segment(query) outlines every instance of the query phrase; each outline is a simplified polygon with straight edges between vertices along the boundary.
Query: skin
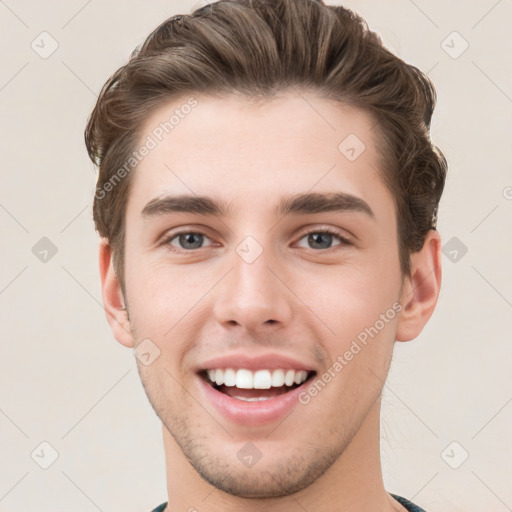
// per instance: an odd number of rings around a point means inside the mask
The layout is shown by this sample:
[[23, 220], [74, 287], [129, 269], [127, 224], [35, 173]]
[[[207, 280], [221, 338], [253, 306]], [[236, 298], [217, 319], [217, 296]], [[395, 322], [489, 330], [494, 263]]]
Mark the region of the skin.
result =
[[[386, 378], [395, 341], [407, 341], [417, 337], [435, 309], [441, 282], [440, 235], [430, 230], [422, 250], [411, 255], [411, 277], [401, 276], [394, 202], [379, 173], [381, 163], [373, 121], [366, 113], [324, 100], [311, 93], [284, 92], [270, 101], [260, 102], [224, 97], [195, 96], [199, 104], [135, 169], [127, 206], [125, 258], [126, 298], [114, 272], [111, 252], [105, 239], [100, 243], [100, 268], [104, 306], [115, 338], [130, 349], [149, 337], [161, 353], [148, 367], [137, 359], [138, 371], [150, 402], [162, 422], [169, 501], [166, 511], [331, 511], [405, 511], [384, 489], [379, 454], [380, 395]], [[307, 405], [298, 404], [284, 420], [263, 426], [240, 426], [220, 415], [201, 391], [194, 369], [209, 357], [234, 353], [260, 354], [270, 351], [287, 354], [313, 366], [321, 376], [360, 333], [398, 302], [402, 309]], [[277, 216], [272, 209], [287, 194], [341, 191], [365, 200], [375, 217], [356, 211]], [[192, 192], [228, 202], [231, 208], [226, 216], [211, 216], [173, 212], [148, 218], [140, 215], [147, 202], [164, 194], [188, 194]], [[148, 118], [141, 134], [141, 141], [187, 99], [181, 98], [163, 105]], [[356, 134], [367, 148], [355, 161], [349, 161], [337, 148], [349, 134]], [[237, 245], [250, 234], [264, 251], [253, 263], [246, 263], [236, 252]], [[239, 462], [237, 452], [250, 441], [263, 455], [250, 469]], [[332, 236], [320, 248], [307, 237], [326, 228], [336, 229], [349, 243]], [[192, 249], [171, 234], [180, 231], [205, 234]]]

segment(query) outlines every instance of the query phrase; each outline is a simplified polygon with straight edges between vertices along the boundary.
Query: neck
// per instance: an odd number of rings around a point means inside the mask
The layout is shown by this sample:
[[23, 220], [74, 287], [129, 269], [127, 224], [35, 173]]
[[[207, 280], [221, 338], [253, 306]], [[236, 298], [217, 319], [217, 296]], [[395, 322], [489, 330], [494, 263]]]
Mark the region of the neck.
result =
[[309, 486], [292, 495], [275, 498], [245, 498], [234, 496], [217, 489], [201, 478], [185, 457], [169, 431], [163, 425], [163, 435], [167, 475], [168, 505], [164, 512], [192, 511], [197, 510], [212, 512], [233, 512], [241, 510], [248, 512], [258, 512], [268, 510], [275, 512], [290, 512], [290, 504], [296, 510], [315, 510], [315, 512], [332, 512], [334, 503], [336, 511], [345, 512], [381, 511], [382, 512], [402, 511], [406, 510], [385, 491], [382, 478], [380, 458], [380, 398], [371, 409], [359, 429], [342, 454], [325, 473]]

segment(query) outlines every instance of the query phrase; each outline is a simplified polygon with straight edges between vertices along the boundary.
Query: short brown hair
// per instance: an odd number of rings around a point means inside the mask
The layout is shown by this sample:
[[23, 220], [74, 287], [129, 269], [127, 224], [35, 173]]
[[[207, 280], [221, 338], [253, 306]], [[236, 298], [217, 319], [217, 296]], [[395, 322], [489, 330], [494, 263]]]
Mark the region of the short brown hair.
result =
[[114, 185], [112, 180], [133, 152], [145, 119], [164, 102], [189, 94], [236, 94], [248, 97], [271, 98], [276, 92], [294, 88], [311, 90], [323, 97], [361, 109], [371, 115], [377, 124], [383, 163], [383, 178], [395, 200], [398, 229], [400, 264], [403, 275], [410, 275], [410, 254], [421, 249], [427, 233], [436, 226], [438, 204], [444, 187], [447, 165], [444, 155], [430, 142], [430, 123], [436, 100], [435, 89], [428, 77], [415, 67], [404, 62], [385, 48], [378, 35], [369, 30], [365, 21], [350, 10], [339, 6], [327, 6], [320, 0], [222, 0], [198, 9], [191, 14], [171, 17], [153, 31], [142, 46], [133, 52], [128, 62], [112, 75], [102, 89], [85, 131], [85, 140], [90, 159], [99, 166], [98, 189], [104, 197], [95, 194], [93, 213], [97, 232], [107, 239], [113, 251], [114, 265], [124, 293], [124, 219], [132, 172]]

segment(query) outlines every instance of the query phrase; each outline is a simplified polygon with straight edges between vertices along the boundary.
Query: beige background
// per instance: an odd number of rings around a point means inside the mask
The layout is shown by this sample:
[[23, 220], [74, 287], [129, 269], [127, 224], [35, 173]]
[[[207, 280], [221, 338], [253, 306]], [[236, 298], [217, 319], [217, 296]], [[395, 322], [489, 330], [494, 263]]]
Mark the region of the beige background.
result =
[[[0, 0], [2, 59], [0, 70], [0, 105], [2, 121], [0, 211], [2, 251], [0, 270], [1, 351], [0, 364], [0, 511], [148, 511], [166, 499], [165, 472], [160, 423], [148, 403], [139, 380], [132, 352], [114, 341], [102, 310], [97, 264], [98, 239], [93, 227], [91, 209], [96, 173], [84, 150], [83, 129], [101, 86], [154, 27], [170, 15], [189, 11], [196, 1], [74, 0], [70, 1]], [[439, 228], [445, 243], [456, 237], [445, 249], [443, 287], [437, 312], [416, 342], [397, 345], [390, 377], [384, 389], [382, 465], [388, 490], [413, 499], [431, 512], [504, 512], [512, 509], [512, 443], [509, 429], [512, 421], [511, 345], [512, 281], [512, 176], [511, 172], [512, 96], [512, 2], [508, 0], [455, 1], [427, 0], [356, 0], [343, 3], [361, 13], [396, 53], [429, 73], [438, 88], [439, 102], [433, 128], [433, 140], [443, 149], [451, 166], [441, 207]], [[43, 236], [51, 240], [58, 252], [43, 263], [32, 250]], [[32, 40], [39, 52], [51, 49], [52, 37], [59, 48], [44, 60], [31, 46]], [[46, 470], [39, 466], [50, 462], [53, 449], [59, 456]]]

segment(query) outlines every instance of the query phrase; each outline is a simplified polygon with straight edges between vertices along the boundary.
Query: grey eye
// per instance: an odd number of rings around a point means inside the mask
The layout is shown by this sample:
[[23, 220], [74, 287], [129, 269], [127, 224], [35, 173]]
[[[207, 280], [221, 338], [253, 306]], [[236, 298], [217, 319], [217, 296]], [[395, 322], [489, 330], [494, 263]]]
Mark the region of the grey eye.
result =
[[[309, 244], [308, 248], [319, 249], [329, 249], [333, 245], [332, 243], [334, 238], [337, 238], [338, 240], [342, 240], [340, 236], [324, 231], [317, 232], [312, 232], [307, 234], [299, 240], [299, 244], [302, 240], [306, 240], [306, 244]], [[340, 245], [339, 243], [334, 245]]]
[[179, 245], [178, 246], [179, 249], [189, 250], [201, 248], [205, 239], [208, 239], [205, 235], [201, 233], [191, 232], [185, 232], [176, 235], [167, 242], [171, 245], [177, 246], [172, 241], [177, 240]]

